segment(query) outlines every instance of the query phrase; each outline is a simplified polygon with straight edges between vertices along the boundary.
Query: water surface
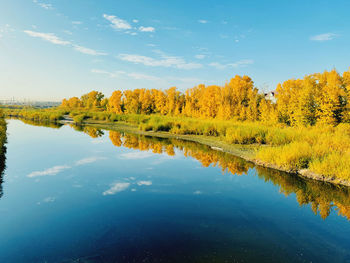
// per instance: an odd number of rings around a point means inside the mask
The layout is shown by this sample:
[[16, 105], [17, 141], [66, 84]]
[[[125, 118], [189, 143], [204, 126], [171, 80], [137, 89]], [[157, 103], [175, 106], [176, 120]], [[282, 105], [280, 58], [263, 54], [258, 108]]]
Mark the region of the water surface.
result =
[[3, 195], [0, 200], [0, 262], [189, 262], [350, 262], [350, 194], [348, 188], [302, 179], [296, 176], [261, 168], [225, 153], [212, 150], [207, 146], [171, 139], [162, 139], [102, 130], [89, 127], [54, 126], [50, 127], [33, 126], [17, 120], [9, 120], [6, 165], [2, 186]]

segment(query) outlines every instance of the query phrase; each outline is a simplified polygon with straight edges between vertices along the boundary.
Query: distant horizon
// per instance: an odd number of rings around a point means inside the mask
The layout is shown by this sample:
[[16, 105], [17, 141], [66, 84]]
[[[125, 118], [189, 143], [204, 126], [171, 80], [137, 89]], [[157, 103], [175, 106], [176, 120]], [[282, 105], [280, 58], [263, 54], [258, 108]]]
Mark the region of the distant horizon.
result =
[[164, 90], [175, 85], [181, 92], [198, 84], [213, 85], [223, 85], [236, 75], [247, 75], [252, 78], [257, 88], [266, 92], [275, 90], [278, 83], [294, 78], [301, 78], [306, 75], [336, 68], [340, 73], [349, 69], [350, 53], [348, 49], [350, 38], [350, 22], [347, 11], [350, 7], [350, 2], [345, 0], [327, 1], [303, 1], [283, 2], [274, 0], [264, 1], [225, 1], [212, 2], [192, 1], [160, 2], [155, 0], [129, 1], [90, 1], [78, 0], [73, 2], [49, 0], [6, 0], [0, 2], [0, 54], [1, 58], [0, 71], [1, 100], [14, 98], [41, 101], [60, 101], [64, 98], [79, 96], [93, 90], [102, 91], [108, 98], [115, 89], [155, 88]]

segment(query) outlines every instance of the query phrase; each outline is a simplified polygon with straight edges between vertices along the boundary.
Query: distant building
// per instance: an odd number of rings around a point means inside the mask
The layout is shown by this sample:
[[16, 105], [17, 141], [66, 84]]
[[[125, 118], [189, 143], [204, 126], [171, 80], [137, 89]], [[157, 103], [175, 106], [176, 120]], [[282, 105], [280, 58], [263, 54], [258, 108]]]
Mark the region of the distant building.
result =
[[264, 93], [264, 95], [266, 100], [270, 100], [271, 102], [275, 104], [276, 102], [276, 96], [275, 98], [276, 92], [274, 91], [270, 91], [272, 92]]

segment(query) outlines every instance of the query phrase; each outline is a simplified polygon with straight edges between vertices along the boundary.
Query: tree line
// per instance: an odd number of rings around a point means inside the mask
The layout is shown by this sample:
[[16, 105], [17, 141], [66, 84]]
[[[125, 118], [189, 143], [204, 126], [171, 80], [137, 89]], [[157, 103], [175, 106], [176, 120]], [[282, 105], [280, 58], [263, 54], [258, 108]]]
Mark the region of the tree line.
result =
[[308, 125], [314, 125], [318, 123], [334, 125], [340, 123], [350, 121], [350, 70], [340, 74], [335, 70], [307, 75], [302, 79], [290, 79], [278, 85], [275, 92], [276, 103], [259, 91], [250, 77], [237, 75], [223, 86], [212, 85], [208, 86], [201, 84], [182, 92], [178, 91], [176, 87], [172, 87], [166, 90], [153, 89], [115, 90], [108, 99], [101, 92], [93, 91], [80, 97], [73, 97], [62, 101], [61, 108], [100, 110], [118, 114], [155, 114], [226, 120], [230, 119], [242, 121], [269, 121], [285, 123], [291, 126]]

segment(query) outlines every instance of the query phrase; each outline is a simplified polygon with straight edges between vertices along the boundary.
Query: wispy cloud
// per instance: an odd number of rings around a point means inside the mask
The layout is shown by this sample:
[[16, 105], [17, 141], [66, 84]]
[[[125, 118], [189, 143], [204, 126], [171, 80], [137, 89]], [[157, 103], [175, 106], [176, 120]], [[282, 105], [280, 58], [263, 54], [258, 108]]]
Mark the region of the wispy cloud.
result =
[[209, 22], [207, 20], [201, 19], [197, 21], [202, 24], [206, 24]]
[[152, 185], [152, 181], [138, 181], [137, 184], [139, 186], [143, 186], [141, 185], [148, 186]]
[[[133, 27], [129, 22], [114, 15], [111, 15], [103, 14], [103, 18], [110, 22], [110, 27], [118, 31], [122, 31], [127, 34], [132, 35], [137, 35], [137, 31], [142, 32], [148, 32], [150, 33], [155, 32], [155, 28], [150, 26], [145, 26]], [[133, 23], [137, 23], [140, 21], [136, 19], [133, 19], [132, 21]]]
[[51, 33], [47, 33], [37, 32], [29, 30], [24, 30], [24, 33], [28, 34], [29, 36], [34, 37], [41, 38], [41, 39], [52, 43], [58, 45], [64, 45], [64, 46], [72, 44], [71, 43], [71, 42], [63, 40], [56, 36], [55, 34]]
[[51, 10], [54, 9], [52, 5], [50, 4], [45, 3], [41, 2], [40, 2], [37, 0], [33, 0], [33, 4], [34, 3], [43, 8], [47, 10]]
[[139, 29], [139, 31], [144, 32], [155, 32], [155, 28], [153, 27], [148, 27], [140, 26]]
[[209, 64], [209, 66], [214, 67], [221, 70], [227, 68], [231, 67], [236, 68], [245, 67], [249, 65], [254, 64], [254, 61], [250, 59], [243, 59], [245, 60], [240, 60], [236, 62], [232, 63], [224, 64], [222, 64], [218, 62], [213, 62]]
[[58, 165], [60, 166], [55, 166], [42, 171], [35, 171], [27, 175], [27, 177], [31, 178], [36, 177], [50, 175], [55, 175], [63, 171], [64, 170], [71, 168], [70, 166], [66, 165]]
[[130, 24], [125, 20], [119, 18], [113, 15], [111, 15], [103, 14], [103, 17], [110, 22], [110, 25], [113, 29], [118, 30], [127, 30], [132, 28]]
[[325, 34], [321, 34], [313, 36], [310, 37], [310, 40], [315, 41], [320, 41], [320, 42], [333, 40], [334, 38], [338, 37], [338, 35], [333, 33], [323, 33]]
[[170, 56], [163, 54], [161, 54], [161, 58], [157, 59], [151, 57], [135, 54], [121, 54], [116, 57], [122, 60], [130, 62], [137, 64], [142, 64], [146, 66], [157, 67], [172, 67], [180, 69], [187, 69], [185, 70], [193, 69], [197, 69], [202, 67], [202, 65], [198, 63], [186, 62], [183, 58], [174, 56]]
[[115, 183], [111, 185], [112, 186], [101, 194], [105, 195], [113, 195], [119, 192], [126, 190], [130, 185], [130, 183]]
[[97, 51], [93, 49], [78, 45], [72, 43], [72, 42], [64, 40], [52, 33], [45, 33], [28, 30], [23, 30], [25, 31], [23, 32], [32, 37], [40, 38], [41, 39], [57, 45], [68, 46], [72, 47], [75, 50], [81, 53], [89, 55], [98, 56], [103, 55], [107, 55], [107, 53], [103, 52]]
[[234, 63], [229, 64], [230, 66], [235, 67], [246, 67], [246, 66], [254, 64], [254, 61], [250, 59], [243, 59], [245, 60], [240, 60]]
[[96, 69], [92, 69], [91, 72], [94, 73], [99, 74], [103, 74], [108, 76], [112, 78], [129, 77], [138, 80], [142, 80], [155, 81], [161, 79], [158, 77], [154, 76], [140, 73], [134, 72], [129, 73], [124, 71], [119, 71], [111, 72], [103, 70]]
[[73, 47], [76, 51], [86, 54], [96, 56], [103, 56], [108, 54], [104, 52], [96, 51], [96, 50], [81, 46], [77, 45], [73, 45]]
[[79, 25], [83, 23], [80, 21], [72, 21], [72, 24], [77, 25]]

